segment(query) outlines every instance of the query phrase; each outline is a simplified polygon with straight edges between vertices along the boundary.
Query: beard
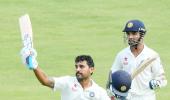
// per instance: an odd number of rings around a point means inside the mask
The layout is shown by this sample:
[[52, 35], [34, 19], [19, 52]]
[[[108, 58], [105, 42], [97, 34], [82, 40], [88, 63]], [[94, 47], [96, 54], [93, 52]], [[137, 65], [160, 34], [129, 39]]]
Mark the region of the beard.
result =
[[130, 47], [135, 47], [135, 49], [138, 45], [139, 44], [141, 43], [142, 37], [141, 37], [137, 40], [131, 40], [133, 39], [128, 40], [128, 43]]
[[128, 40], [128, 43], [130, 47], [137, 47], [139, 43], [140, 44], [142, 42], [143, 38], [143, 36], [140, 36], [138, 40], [137, 40], [132, 39]]
[[76, 77], [79, 82], [83, 82], [81, 81], [88, 79], [88, 77], [85, 77], [82, 73], [76, 72]]
[[83, 80], [83, 76], [82, 73], [76, 72], [76, 77], [79, 82]]
[[131, 46], [135, 46], [139, 44], [139, 41], [132, 40], [128, 40], [128, 44]]

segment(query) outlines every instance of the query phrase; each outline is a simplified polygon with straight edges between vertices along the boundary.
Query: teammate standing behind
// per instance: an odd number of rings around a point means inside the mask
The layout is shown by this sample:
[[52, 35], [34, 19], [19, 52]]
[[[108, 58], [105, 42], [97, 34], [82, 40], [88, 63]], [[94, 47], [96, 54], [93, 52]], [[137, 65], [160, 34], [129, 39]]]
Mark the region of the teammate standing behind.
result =
[[88, 55], [81, 55], [76, 57], [75, 61], [75, 65], [76, 77], [69, 76], [55, 77], [48, 77], [38, 66], [38, 64], [36, 60], [36, 56], [37, 54], [35, 50], [33, 49], [23, 48], [21, 51], [22, 58], [24, 63], [29, 69], [33, 70], [37, 78], [40, 82], [43, 85], [52, 88], [53, 90], [57, 90], [57, 89], [61, 91], [61, 100], [110, 100], [105, 90], [99, 86], [91, 79], [91, 75], [93, 74], [94, 70], [94, 63], [92, 58]]
[[[158, 55], [155, 51], [151, 49], [144, 44], [144, 37], [146, 33], [146, 30], [144, 25], [143, 22], [142, 22], [138, 20], [131, 20], [127, 22], [123, 31], [124, 33], [125, 31], [125, 39], [127, 39], [129, 46], [118, 53], [112, 66], [111, 71], [114, 72], [121, 69], [127, 71], [130, 75], [136, 69], [141, 62], [153, 56]], [[156, 100], [155, 92], [154, 91], [155, 89], [163, 87], [167, 85], [167, 82], [162, 64], [159, 55], [158, 58], [153, 62], [142, 72], [132, 80], [132, 84], [127, 99], [132, 100]]]

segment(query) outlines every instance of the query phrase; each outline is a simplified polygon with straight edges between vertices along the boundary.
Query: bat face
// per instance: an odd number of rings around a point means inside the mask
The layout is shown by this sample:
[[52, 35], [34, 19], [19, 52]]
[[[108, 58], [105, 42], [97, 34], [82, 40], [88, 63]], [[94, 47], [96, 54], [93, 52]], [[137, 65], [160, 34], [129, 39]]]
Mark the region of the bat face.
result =
[[22, 16], [19, 18], [19, 23], [21, 34], [22, 40], [24, 47], [29, 48], [33, 48], [33, 41], [32, 36], [33, 32], [32, 34], [32, 28], [30, 19], [28, 14], [26, 14]]

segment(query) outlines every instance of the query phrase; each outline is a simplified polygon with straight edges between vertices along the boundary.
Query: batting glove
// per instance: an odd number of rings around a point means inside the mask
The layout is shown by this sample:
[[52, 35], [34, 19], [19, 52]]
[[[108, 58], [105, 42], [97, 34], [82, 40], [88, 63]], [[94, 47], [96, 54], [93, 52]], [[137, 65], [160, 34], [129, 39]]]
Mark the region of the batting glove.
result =
[[37, 68], [38, 64], [37, 60], [36, 59], [37, 53], [35, 49], [31, 48], [25, 48], [25, 47], [21, 50], [20, 54], [21, 52], [21, 57], [23, 62], [28, 68], [32, 70]]
[[150, 89], [154, 90], [155, 89], [159, 88], [160, 86], [160, 82], [161, 81], [157, 80], [154, 79], [150, 81], [149, 84]]

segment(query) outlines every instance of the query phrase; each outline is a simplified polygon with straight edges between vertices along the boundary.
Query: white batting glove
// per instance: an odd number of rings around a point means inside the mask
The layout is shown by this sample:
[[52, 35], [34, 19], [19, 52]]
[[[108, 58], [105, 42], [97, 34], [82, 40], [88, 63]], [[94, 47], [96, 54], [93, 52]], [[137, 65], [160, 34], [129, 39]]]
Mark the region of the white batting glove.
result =
[[149, 82], [150, 89], [153, 89], [154, 90], [160, 87], [160, 82], [161, 81], [157, 80], [154, 79]]
[[20, 52], [23, 63], [30, 69], [32, 70], [37, 68], [38, 64], [38, 63], [36, 59], [37, 53], [35, 49], [31, 48], [25, 48], [25, 47], [20, 51], [22, 52]]

